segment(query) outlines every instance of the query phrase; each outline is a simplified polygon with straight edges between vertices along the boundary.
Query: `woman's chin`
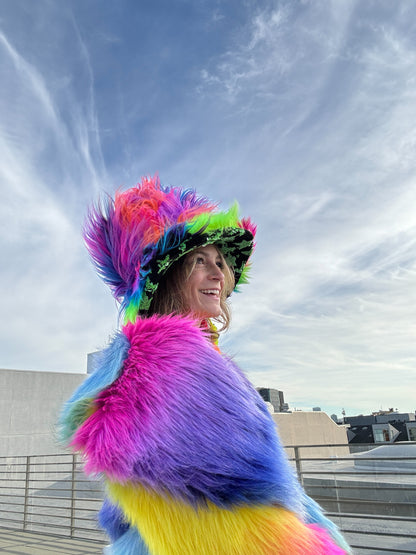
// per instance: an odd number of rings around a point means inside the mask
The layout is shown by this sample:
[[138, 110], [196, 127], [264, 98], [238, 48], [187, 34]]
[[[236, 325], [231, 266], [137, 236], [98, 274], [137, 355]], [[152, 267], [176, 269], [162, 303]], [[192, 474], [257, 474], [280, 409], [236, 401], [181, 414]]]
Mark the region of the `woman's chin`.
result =
[[221, 314], [221, 308], [219, 307], [200, 307], [196, 310], [191, 310], [191, 314], [193, 314], [196, 318], [207, 319], [219, 317]]

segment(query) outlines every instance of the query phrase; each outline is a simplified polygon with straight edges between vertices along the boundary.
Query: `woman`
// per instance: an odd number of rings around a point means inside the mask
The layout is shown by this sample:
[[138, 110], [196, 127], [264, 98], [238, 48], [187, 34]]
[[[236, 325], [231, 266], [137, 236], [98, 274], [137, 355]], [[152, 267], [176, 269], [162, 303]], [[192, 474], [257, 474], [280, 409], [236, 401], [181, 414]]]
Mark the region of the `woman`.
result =
[[218, 335], [212, 319], [224, 330], [230, 322], [226, 299], [235, 287], [247, 281], [247, 264], [253, 248], [255, 226], [248, 220], [239, 220], [236, 205], [227, 212], [219, 212], [215, 206], [192, 191], [161, 187], [158, 179], [144, 179], [140, 185], [91, 210], [85, 229], [86, 243], [99, 274], [110, 287], [120, 304], [125, 323], [103, 354], [96, 370], [81, 386], [64, 408], [60, 423], [61, 439], [84, 456], [86, 473], [103, 475], [108, 496], [100, 513], [100, 522], [112, 540], [111, 555], [176, 555], [339, 554], [348, 552], [348, 547], [334, 525], [324, 517], [320, 509], [302, 490], [280, 444], [273, 421], [263, 401], [236, 365], [220, 353], [215, 343]]

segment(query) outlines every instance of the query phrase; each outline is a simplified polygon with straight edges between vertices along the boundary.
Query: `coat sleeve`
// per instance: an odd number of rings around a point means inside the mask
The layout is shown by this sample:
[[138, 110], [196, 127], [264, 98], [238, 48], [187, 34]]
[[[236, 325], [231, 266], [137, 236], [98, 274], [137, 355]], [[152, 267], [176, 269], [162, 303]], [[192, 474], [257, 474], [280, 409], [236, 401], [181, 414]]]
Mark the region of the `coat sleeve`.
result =
[[58, 439], [63, 445], [67, 446], [71, 441], [76, 431], [95, 409], [95, 401], [102, 391], [107, 388], [120, 376], [124, 362], [127, 356], [130, 345], [128, 339], [123, 333], [118, 332], [113, 338], [108, 347], [99, 354], [95, 370], [86, 379], [73, 394], [63, 408], [60, 415], [57, 427], [58, 431]]
[[258, 503], [278, 504], [302, 514], [302, 492], [278, 438], [274, 423], [262, 399], [234, 363], [217, 352], [204, 334], [189, 317], [160, 316], [143, 319], [126, 326], [123, 331], [130, 346], [119, 377], [94, 398], [93, 410], [73, 434], [71, 444], [74, 449], [82, 452], [86, 460], [86, 471], [93, 474], [104, 473], [109, 480], [125, 482], [131, 480], [195, 505], [209, 501], [220, 507]]

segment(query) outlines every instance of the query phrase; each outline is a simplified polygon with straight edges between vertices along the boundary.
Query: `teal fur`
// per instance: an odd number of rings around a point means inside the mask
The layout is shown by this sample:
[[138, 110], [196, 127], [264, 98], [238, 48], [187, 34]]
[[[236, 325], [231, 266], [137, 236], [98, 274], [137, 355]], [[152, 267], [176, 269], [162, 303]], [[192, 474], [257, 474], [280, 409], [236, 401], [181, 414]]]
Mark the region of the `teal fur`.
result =
[[145, 544], [138, 531], [132, 526], [127, 532], [122, 535], [119, 539], [112, 544], [110, 553], [113, 555], [149, 555], [149, 552]]
[[341, 534], [337, 526], [325, 516], [322, 509], [319, 504], [312, 499], [305, 493], [303, 493], [303, 503], [305, 514], [304, 519], [307, 524], [317, 524], [322, 528], [327, 530], [328, 533], [337, 545], [346, 551], [347, 554], [351, 553], [350, 548]]

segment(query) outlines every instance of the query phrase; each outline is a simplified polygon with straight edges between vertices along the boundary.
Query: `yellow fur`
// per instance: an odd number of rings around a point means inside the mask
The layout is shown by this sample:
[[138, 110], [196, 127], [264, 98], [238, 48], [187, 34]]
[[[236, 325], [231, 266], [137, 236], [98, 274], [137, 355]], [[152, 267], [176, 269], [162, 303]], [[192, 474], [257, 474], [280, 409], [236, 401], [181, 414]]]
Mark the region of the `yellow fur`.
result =
[[221, 509], [211, 503], [196, 509], [187, 504], [145, 489], [141, 485], [128, 483], [124, 484], [108, 483], [108, 492], [113, 501], [120, 505], [128, 521], [139, 530], [151, 553], [159, 555], [291, 555], [319, 554], [320, 550], [313, 537], [313, 532], [308, 528], [292, 513], [280, 507], [261, 506], [255, 507], [237, 507], [232, 510]]

